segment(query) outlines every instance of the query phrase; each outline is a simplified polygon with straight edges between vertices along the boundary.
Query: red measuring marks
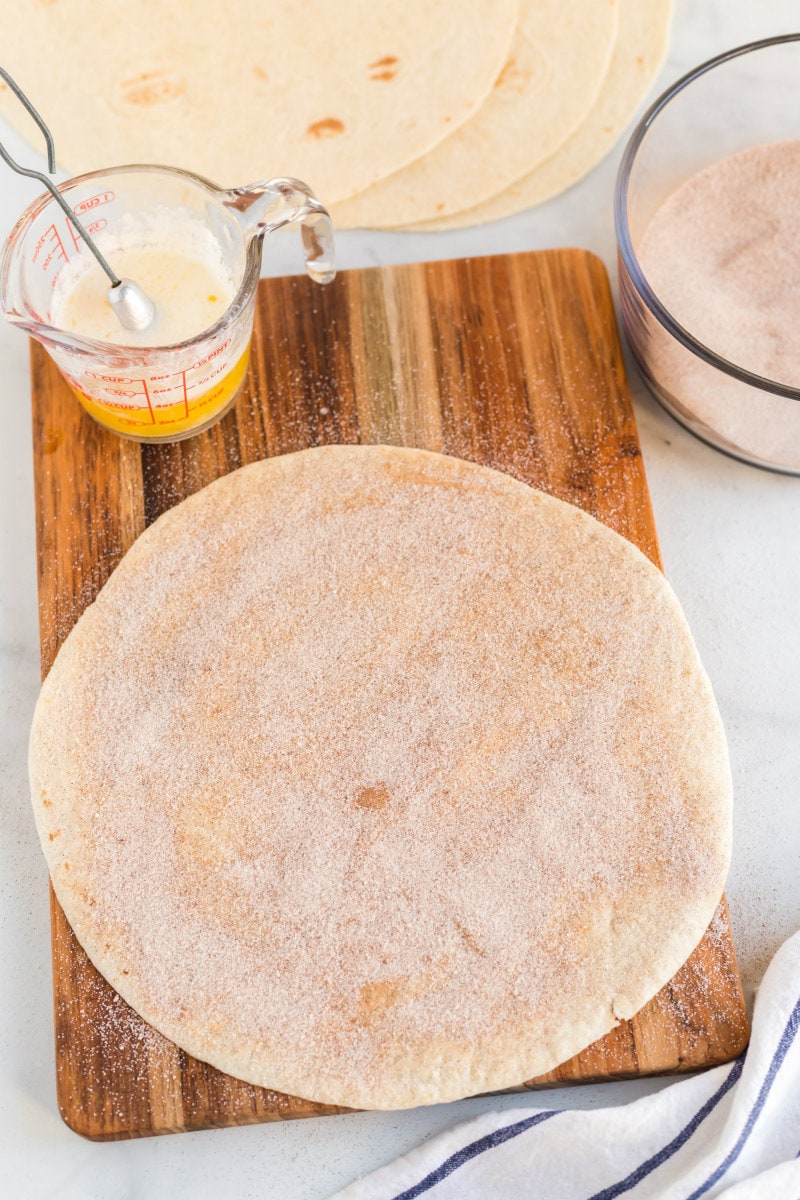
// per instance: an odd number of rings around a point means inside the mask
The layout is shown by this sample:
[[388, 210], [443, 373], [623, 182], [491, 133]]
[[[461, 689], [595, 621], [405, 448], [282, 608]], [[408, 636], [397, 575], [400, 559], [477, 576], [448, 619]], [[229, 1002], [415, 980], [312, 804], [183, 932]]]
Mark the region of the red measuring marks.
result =
[[[87, 233], [92, 236], [99, 231], [107, 227], [108, 222], [103, 217], [85, 226]], [[83, 239], [80, 236], [76, 228], [69, 222], [67, 228], [71, 238], [74, 247], [77, 252], [80, 252], [80, 243]]]
[[112, 202], [115, 198], [115, 193], [109, 190], [95, 195], [83, 200], [72, 209], [77, 217], [84, 213], [92, 210], [104, 204]]
[[188, 418], [189, 414], [189, 408], [186, 373], [184, 369], [181, 373], [182, 388], [184, 404], [185, 414]]
[[[156, 424], [156, 417], [152, 402], [147, 380], [143, 378], [130, 378], [87, 372], [87, 377], [98, 381], [105, 385], [103, 389], [108, 395], [121, 398], [116, 401], [109, 402], [107, 398], [99, 402], [112, 405], [121, 409], [142, 409], [141, 405], [126, 404], [123, 398], [132, 399], [138, 396], [144, 396], [150, 417], [151, 423]], [[121, 387], [115, 387], [114, 384], [125, 385]]]
[[60, 260], [64, 262], [68, 261], [68, 255], [58, 228], [54, 222], [43, 232], [34, 249], [31, 259], [35, 264], [38, 260], [41, 270], [47, 271], [54, 262]]
[[[190, 390], [195, 396], [200, 392], [218, 376], [226, 373], [230, 368], [230, 363], [227, 358], [218, 364], [214, 361], [231, 345], [232, 338], [229, 338], [208, 355], [183, 370], [152, 376], [153, 383], [166, 385], [154, 387], [153, 396], [166, 396], [172, 392], [179, 391], [182, 398], [186, 417], [190, 416], [189, 405], [189, 394]], [[190, 385], [186, 377], [209, 364], [213, 368], [200, 377], [193, 378]], [[177, 378], [179, 382], [171, 385], [166, 381]], [[178, 402], [173, 398], [168, 403]]]
[[[189, 401], [187, 381], [187, 371], [186, 369], [179, 372], [175, 372], [157, 376], [153, 376], [153, 381], [163, 381], [173, 378], [177, 375], [181, 381], [177, 384], [154, 388], [154, 395], [165, 395], [180, 388], [186, 416], [189, 417]], [[172, 399], [169, 404], [176, 403]]]
[[[57, 262], [68, 262], [71, 252], [58, 226], [53, 222], [44, 231], [34, 247], [31, 258], [33, 262], [38, 264], [42, 271], [46, 272]], [[66, 222], [66, 228], [75, 252], [80, 251], [81, 236], [71, 222]], [[106, 228], [109, 223], [102, 217], [85, 226], [90, 236]]]
[[[187, 379], [187, 371], [193, 368], [188, 368], [181, 371], [162, 374], [152, 376], [152, 383], [157, 384], [165, 384], [165, 386], [157, 386], [153, 388], [153, 395], [159, 397], [166, 397], [170, 392], [180, 391], [185, 409], [185, 415], [189, 417], [189, 403]], [[165, 382], [178, 376], [180, 382], [173, 384]], [[169, 404], [177, 403], [177, 400], [173, 398], [165, 402]]]

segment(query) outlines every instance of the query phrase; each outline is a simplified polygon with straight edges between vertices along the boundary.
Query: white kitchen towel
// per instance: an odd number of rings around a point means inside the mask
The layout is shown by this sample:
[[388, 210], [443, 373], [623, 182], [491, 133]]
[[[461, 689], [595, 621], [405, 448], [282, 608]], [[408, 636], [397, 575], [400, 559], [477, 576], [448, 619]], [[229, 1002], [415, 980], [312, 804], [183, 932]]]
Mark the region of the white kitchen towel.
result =
[[686, 1079], [624, 1106], [588, 1111], [525, 1108], [485, 1114], [435, 1138], [413, 1152], [338, 1192], [334, 1200], [581, 1200], [700, 1200], [800, 1200], [800, 931], [784, 944], [770, 965], [757, 994], [750, 1045], [745, 1054], [732, 1063]]

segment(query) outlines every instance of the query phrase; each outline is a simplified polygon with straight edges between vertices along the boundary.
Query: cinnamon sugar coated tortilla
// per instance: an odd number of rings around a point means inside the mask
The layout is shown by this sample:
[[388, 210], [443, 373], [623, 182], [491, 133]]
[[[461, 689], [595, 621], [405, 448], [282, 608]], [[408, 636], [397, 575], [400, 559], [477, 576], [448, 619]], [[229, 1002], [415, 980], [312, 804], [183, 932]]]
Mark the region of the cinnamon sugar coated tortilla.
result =
[[720, 717], [678, 603], [659, 571], [632, 545], [582, 512], [496, 471], [424, 451], [337, 445], [267, 460], [233, 472], [166, 513], [140, 537], [66, 640], [42, 689], [31, 738], [32, 803], [56, 893], [78, 937], [97, 968], [148, 1022], [191, 1054], [249, 1082], [319, 1101], [375, 1109], [427, 1104], [520, 1083], [561, 1063], [634, 1013], [667, 982], [702, 937], [721, 895], [730, 850], [730, 778]]

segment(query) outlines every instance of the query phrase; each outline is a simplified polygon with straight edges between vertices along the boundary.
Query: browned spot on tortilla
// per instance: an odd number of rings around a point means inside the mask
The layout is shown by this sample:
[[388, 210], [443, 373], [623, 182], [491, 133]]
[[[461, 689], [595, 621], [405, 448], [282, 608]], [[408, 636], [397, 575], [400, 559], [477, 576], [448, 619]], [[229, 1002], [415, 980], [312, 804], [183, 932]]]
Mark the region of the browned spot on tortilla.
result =
[[119, 86], [120, 98], [126, 105], [145, 109], [176, 101], [185, 93], [187, 86], [186, 80], [181, 77], [173, 77], [160, 72], [147, 72], [120, 82]]
[[389, 55], [379, 59], [369, 65], [370, 77], [371, 81], [390, 81], [396, 76], [399, 64], [399, 60], [394, 56]]
[[335, 118], [325, 118], [310, 125], [306, 130], [306, 134], [311, 137], [318, 140], [335, 137], [344, 132], [345, 126], [341, 121]]
[[445, 205], [442, 201], [442, 203], [437, 204], [436, 209], [437, 212], [441, 212], [444, 209]]
[[261, 66], [256, 65], [252, 67], [252, 73], [259, 79], [263, 81], [268, 81], [268, 74]]
[[390, 798], [388, 788], [383, 784], [379, 784], [375, 786], [361, 788], [356, 795], [355, 802], [357, 806], [374, 810], [379, 810], [384, 808], [388, 803]]
[[504, 85], [505, 81], [509, 74], [513, 69], [515, 64], [515, 60], [512, 56], [505, 63], [495, 81], [493, 87], [495, 90], [500, 88]]
[[454, 922], [457, 932], [466, 946], [475, 954], [483, 955], [485, 952], [479, 941], [462, 922], [457, 919]]
[[415, 975], [401, 975], [389, 979], [371, 982], [362, 985], [359, 996], [359, 1014], [353, 1020], [367, 1022], [373, 1019], [380, 1019], [387, 1010], [419, 997], [423, 997], [432, 993], [440, 982], [442, 974], [441, 963], [429, 970]]
[[377, 1016], [393, 1005], [402, 995], [402, 981], [388, 980], [364, 984], [361, 988], [359, 1006], [362, 1017], [368, 1019], [372, 1016]]
[[49, 834], [49, 839], [52, 843], [60, 834], [61, 832], [60, 829]]
[[494, 90], [502, 90], [508, 92], [522, 93], [527, 86], [531, 76], [530, 70], [517, 65], [516, 59], [512, 56], [507, 60], [494, 84]]

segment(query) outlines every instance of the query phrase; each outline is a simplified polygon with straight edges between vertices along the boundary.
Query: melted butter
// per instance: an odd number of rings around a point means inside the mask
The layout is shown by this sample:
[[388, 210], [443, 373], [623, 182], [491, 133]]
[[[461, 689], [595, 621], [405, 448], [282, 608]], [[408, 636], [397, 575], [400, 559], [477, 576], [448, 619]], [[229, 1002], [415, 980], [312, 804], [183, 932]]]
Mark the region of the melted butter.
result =
[[209, 328], [223, 315], [233, 299], [234, 287], [220, 266], [162, 246], [122, 247], [109, 258], [118, 276], [134, 279], [156, 305], [156, 319], [148, 329], [140, 333], [123, 330], [107, 298], [109, 279], [94, 260], [73, 280], [67, 280], [54, 293], [53, 313], [54, 323], [61, 329], [98, 340], [133, 346], [167, 346], [187, 340]]

